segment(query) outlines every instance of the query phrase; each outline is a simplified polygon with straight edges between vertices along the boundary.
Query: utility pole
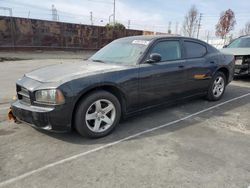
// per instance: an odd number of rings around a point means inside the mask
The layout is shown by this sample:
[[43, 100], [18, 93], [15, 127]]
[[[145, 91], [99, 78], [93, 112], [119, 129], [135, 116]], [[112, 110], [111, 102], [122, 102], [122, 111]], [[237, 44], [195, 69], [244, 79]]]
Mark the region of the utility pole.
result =
[[199, 22], [198, 20], [198, 25], [197, 38], [199, 38], [199, 34], [201, 26], [202, 15], [204, 14], [200, 13]]
[[12, 17], [12, 8], [4, 7], [0, 7], [0, 9], [9, 11], [9, 16]]
[[93, 24], [93, 12], [91, 10], [90, 15], [90, 20], [92, 26]]
[[14, 28], [13, 17], [11, 16], [13, 16], [12, 12], [12, 8], [6, 7], [0, 7], [0, 9], [9, 11], [10, 23], [11, 34], [12, 44], [13, 49], [15, 47], [15, 43], [14, 32], [15, 32]]
[[113, 17], [113, 15], [112, 13], [109, 17], [109, 24], [111, 24], [111, 17]]
[[179, 22], [176, 22], [175, 33], [176, 34], [178, 34], [179, 30]]
[[131, 21], [132, 20], [128, 20], [128, 27], [126, 28], [130, 29]]
[[168, 25], [168, 34], [171, 34], [172, 33], [171, 28], [172, 22], [170, 21]]
[[209, 41], [210, 33], [211, 32], [207, 31], [207, 44]]
[[114, 0], [113, 5], [114, 6], [113, 9], [113, 23], [115, 26], [116, 18], [116, 0]]
[[53, 4], [52, 7], [52, 20], [54, 21], [58, 21], [58, 17], [57, 10]]

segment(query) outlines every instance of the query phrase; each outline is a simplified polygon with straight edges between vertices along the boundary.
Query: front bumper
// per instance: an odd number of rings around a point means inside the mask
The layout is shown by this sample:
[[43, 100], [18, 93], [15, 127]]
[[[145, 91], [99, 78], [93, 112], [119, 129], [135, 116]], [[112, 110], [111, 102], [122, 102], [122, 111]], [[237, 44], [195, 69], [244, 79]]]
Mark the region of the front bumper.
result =
[[240, 65], [235, 65], [235, 75], [250, 75], [250, 65], [248, 64], [244, 64]]
[[19, 121], [32, 125], [33, 127], [45, 130], [57, 132], [63, 132], [68, 131], [72, 128], [70, 123], [71, 121], [68, 115], [69, 113], [65, 111], [65, 110], [64, 106], [63, 106], [41, 107], [24, 104], [17, 100], [11, 104], [11, 108], [13, 116]]

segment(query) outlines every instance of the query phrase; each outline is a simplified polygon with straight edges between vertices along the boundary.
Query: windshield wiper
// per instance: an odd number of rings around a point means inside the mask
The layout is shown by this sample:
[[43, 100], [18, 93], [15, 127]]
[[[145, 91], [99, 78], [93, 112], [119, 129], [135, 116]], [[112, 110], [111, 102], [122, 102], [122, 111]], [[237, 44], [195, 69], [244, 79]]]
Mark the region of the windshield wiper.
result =
[[97, 60], [91, 59], [94, 63], [95, 62], [105, 63], [105, 62], [101, 60]]

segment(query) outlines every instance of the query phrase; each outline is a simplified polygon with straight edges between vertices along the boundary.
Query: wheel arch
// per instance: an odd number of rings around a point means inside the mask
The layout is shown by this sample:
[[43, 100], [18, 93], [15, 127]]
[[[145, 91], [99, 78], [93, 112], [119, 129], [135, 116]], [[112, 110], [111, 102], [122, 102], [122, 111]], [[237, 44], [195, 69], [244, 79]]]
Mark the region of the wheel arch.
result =
[[228, 68], [224, 67], [221, 67], [217, 69], [214, 74], [217, 72], [221, 72], [225, 75], [226, 79], [226, 83], [228, 84], [229, 80], [229, 76], [230, 72], [229, 72]]
[[115, 96], [116, 96], [119, 101], [121, 106], [122, 116], [125, 115], [126, 111], [126, 103], [127, 99], [125, 94], [122, 90], [122, 89], [117, 86], [113, 84], [107, 83], [105, 83], [105, 84], [93, 86], [93, 87], [86, 89], [80, 93], [75, 102], [74, 103], [73, 111], [71, 117], [71, 126], [73, 129], [74, 125], [74, 119], [76, 112], [77, 106], [78, 106], [80, 101], [90, 93], [93, 92], [97, 91], [102, 90], [109, 92]]

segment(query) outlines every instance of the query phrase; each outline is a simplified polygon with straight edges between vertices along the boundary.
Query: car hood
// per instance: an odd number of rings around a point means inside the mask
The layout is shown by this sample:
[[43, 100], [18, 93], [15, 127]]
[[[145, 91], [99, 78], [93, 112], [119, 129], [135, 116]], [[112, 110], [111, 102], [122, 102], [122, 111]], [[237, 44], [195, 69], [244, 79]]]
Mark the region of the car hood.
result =
[[38, 81], [41, 82], [58, 82], [60, 81], [72, 79], [78, 77], [86, 76], [108, 72], [116, 70], [124, 69], [126, 67], [124, 66], [105, 63], [100, 63], [89, 61], [78, 61], [80, 62], [70, 63], [63, 63], [42, 68], [33, 71], [29, 73], [25, 74], [25, 76]]
[[224, 53], [231, 54], [237, 56], [250, 55], [250, 48], [224, 48], [220, 50]]

